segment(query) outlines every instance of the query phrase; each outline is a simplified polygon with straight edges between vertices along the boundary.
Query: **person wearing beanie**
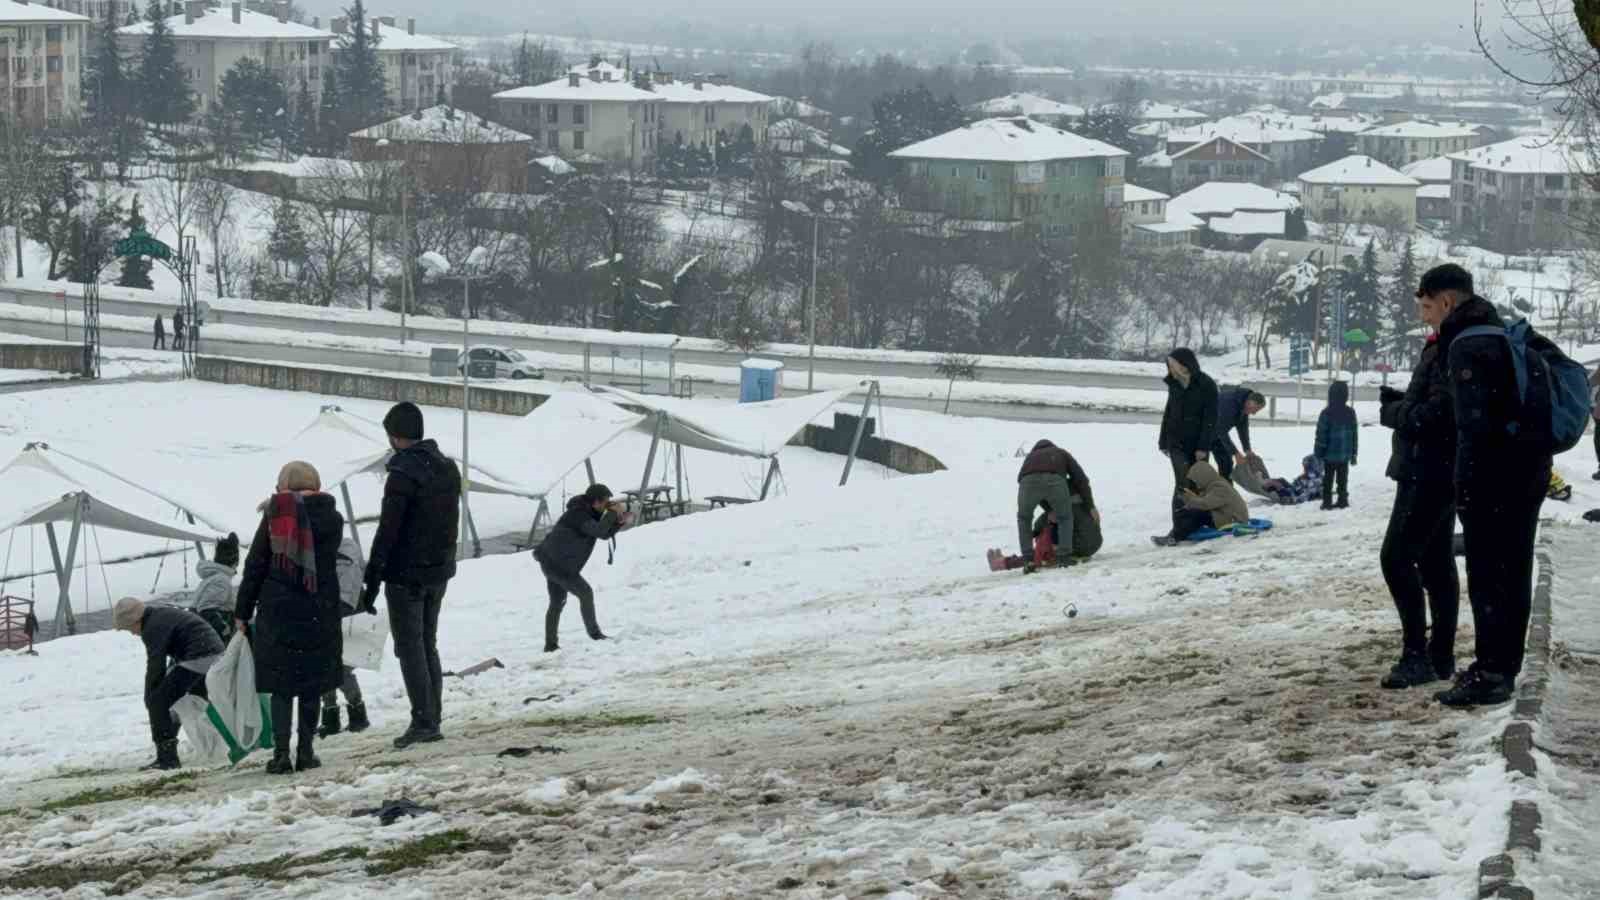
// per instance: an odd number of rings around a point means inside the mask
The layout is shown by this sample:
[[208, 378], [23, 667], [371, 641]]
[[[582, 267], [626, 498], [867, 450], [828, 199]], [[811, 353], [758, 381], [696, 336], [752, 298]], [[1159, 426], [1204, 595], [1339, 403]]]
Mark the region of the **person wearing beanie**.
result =
[[143, 694], [157, 756], [145, 769], [173, 770], [181, 767], [176, 745], [180, 726], [171, 714], [171, 707], [185, 695], [206, 696], [205, 675], [223, 652], [223, 643], [213, 628], [195, 613], [175, 607], [145, 604], [137, 598], [124, 597], [113, 608], [114, 629], [128, 632], [140, 638], [145, 647], [147, 660]]
[[1186, 346], [1171, 351], [1166, 361], [1168, 376], [1164, 379], [1169, 392], [1158, 436], [1158, 448], [1170, 461], [1174, 477], [1173, 505], [1176, 510], [1182, 506], [1182, 493], [1186, 487], [1193, 464], [1205, 460], [1217, 443], [1219, 395], [1216, 383], [1202, 371], [1196, 354]]
[[368, 614], [376, 614], [376, 600], [381, 588], [385, 595], [395, 653], [400, 665], [411, 709], [410, 725], [394, 742], [395, 749], [441, 740], [443, 674], [437, 646], [438, 621], [449, 580], [455, 576], [462, 482], [459, 469], [425, 434], [422, 412], [414, 403], [400, 402], [383, 419], [393, 453], [389, 461], [379, 524], [371, 544], [359, 607]]
[[231, 533], [218, 542], [212, 560], [200, 559], [196, 567], [199, 583], [193, 595], [192, 609], [216, 630], [225, 645], [232, 637], [236, 595], [233, 581], [239, 561], [240, 543], [237, 534]]
[[608, 639], [598, 624], [593, 589], [581, 574], [599, 540], [612, 540], [619, 530], [629, 524], [629, 516], [613, 503], [611, 490], [603, 484], [593, 484], [585, 492], [570, 499], [564, 512], [533, 553], [546, 579], [549, 599], [545, 620], [545, 653], [559, 650], [558, 635], [560, 617], [569, 593], [577, 596], [583, 621], [588, 635], [595, 641]]

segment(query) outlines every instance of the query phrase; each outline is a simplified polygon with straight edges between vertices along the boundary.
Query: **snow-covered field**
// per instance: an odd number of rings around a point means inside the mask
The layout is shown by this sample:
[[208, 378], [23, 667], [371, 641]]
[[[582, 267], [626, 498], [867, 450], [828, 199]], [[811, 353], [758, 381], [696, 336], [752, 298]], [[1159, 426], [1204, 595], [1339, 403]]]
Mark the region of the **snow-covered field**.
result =
[[[446, 683], [444, 743], [403, 754], [388, 749], [406, 714], [397, 668], [362, 675], [376, 730], [319, 743], [326, 767], [312, 775], [269, 779], [255, 756], [235, 770], [190, 770], [175, 780], [135, 772], [149, 752], [139, 689], [143, 653], [128, 635], [105, 633], [47, 643], [37, 658], [0, 654], [0, 692], [19, 727], [0, 731], [0, 885], [29, 896], [60, 886], [67, 896], [235, 897], [274, 887], [293, 897], [1241, 897], [1459, 898], [1473, 893], [1478, 860], [1502, 850], [1509, 799], [1532, 790], [1507, 778], [1493, 744], [1510, 711], [1446, 713], [1421, 692], [1389, 693], [1375, 687], [1397, 648], [1394, 617], [1375, 562], [1392, 488], [1382, 479], [1383, 432], [1368, 428], [1369, 455], [1353, 473], [1354, 510], [1265, 509], [1279, 526], [1268, 535], [1163, 552], [1145, 539], [1164, 527], [1168, 474], [1149, 426], [1038, 426], [899, 413], [889, 435], [933, 452], [952, 470], [919, 477], [857, 476], [848, 489], [824, 489], [837, 457], [807, 476], [785, 451], [790, 491], [771, 502], [651, 525], [623, 535], [615, 566], [590, 565], [609, 644], [586, 643], [571, 621], [560, 654], [540, 654], [542, 587], [526, 554], [465, 562], [447, 597], [440, 642], [447, 669], [497, 656], [507, 667]], [[171, 458], [277, 444], [315, 411], [316, 399], [215, 386], [135, 384], [5, 399], [6, 427], [76, 440], [152, 440]], [[985, 572], [983, 549], [1013, 544], [1015, 453], [1044, 436], [1074, 451], [1094, 480], [1108, 535], [1103, 553], [1085, 567], [1030, 576]], [[1291, 470], [1310, 445], [1310, 430], [1283, 428], [1256, 439], [1276, 470]], [[404, 795], [439, 812], [386, 827], [350, 811]], [[1594, 504], [1585, 459], [1573, 458], [1574, 510]], [[623, 461], [599, 460], [602, 480], [637, 469], [638, 447]], [[499, 758], [502, 749], [539, 745], [564, 752]], [[730, 465], [706, 461], [695, 470], [711, 481]]]

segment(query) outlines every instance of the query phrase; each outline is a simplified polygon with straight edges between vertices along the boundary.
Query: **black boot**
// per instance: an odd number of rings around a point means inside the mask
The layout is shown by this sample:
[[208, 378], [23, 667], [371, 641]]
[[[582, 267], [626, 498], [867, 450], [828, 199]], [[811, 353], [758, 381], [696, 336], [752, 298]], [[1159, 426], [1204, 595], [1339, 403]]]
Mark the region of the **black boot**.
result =
[[1421, 652], [1407, 651], [1382, 680], [1380, 685], [1386, 689], [1404, 689], [1434, 682], [1437, 677], [1433, 663]]
[[267, 774], [289, 774], [294, 771], [286, 741], [274, 747], [273, 757], [268, 763], [266, 767]]
[[145, 770], [176, 770], [182, 766], [178, 756], [176, 739], [170, 739], [156, 743], [156, 757], [154, 761], [142, 768]]
[[370, 722], [363, 702], [355, 702], [349, 704], [347, 708], [348, 714], [348, 731], [352, 733], [359, 733], [370, 727]]
[[339, 734], [342, 730], [340, 715], [337, 705], [323, 706], [321, 713], [321, 725], [318, 731], [318, 736], [323, 737]]
[[301, 736], [297, 749], [295, 764], [295, 771], [306, 771], [322, 767], [320, 760], [314, 753], [312, 736], [307, 734]]
[[1436, 693], [1435, 699], [1443, 705], [1459, 708], [1493, 705], [1509, 702], [1514, 697], [1515, 685], [1513, 678], [1481, 670], [1475, 664], [1459, 674], [1452, 688]]

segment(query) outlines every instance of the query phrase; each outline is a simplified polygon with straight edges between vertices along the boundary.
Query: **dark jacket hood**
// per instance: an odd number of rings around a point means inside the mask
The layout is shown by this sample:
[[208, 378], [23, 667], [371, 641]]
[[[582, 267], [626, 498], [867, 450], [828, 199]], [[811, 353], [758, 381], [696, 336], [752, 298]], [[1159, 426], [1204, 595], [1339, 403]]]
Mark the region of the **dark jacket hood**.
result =
[[591, 502], [584, 494], [579, 494], [569, 498], [565, 508], [568, 512], [583, 509], [592, 510]]
[[445, 469], [447, 462], [434, 440], [429, 439], [418, 442], [403, 450], [394, 451], [386, 467], [391, 471], [401, 472], [416, 481], [419, 486], [426, 486]]
[[1504, 327], [1505, 322], [1492, 303], [1482, 297], [1475, 295], [1453, 310], [1442, 323], [1440, 329], [1440, 344], [1446, 345], [1467, 328], [1485, 325]]
[[1347, 408], [1349, 399], [1349, 386], [1347, 382], [1341, 381], [1334, 381], [1329, 385], [1328, 402], [1331, 408], [1338, 409]]
[[1050, 448], [1054, 448], [1056, 446], [1050, 440], [1042, 439], [1035, 444], [1032, 449], [1034, 451]]
[[1190, 348], [1180, 347], [1170, 352], [1169, 357], [1184, 366], [1190, 373], [1195, 374], [1203, 372], [1196, 354]]

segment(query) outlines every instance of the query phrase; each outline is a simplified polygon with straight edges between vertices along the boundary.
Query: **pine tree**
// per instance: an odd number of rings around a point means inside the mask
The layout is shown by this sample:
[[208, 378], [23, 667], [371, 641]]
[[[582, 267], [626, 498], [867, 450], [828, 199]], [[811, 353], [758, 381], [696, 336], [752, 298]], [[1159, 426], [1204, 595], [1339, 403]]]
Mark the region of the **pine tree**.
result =
[[99, 44], [89, 62], [84, 85], [85, 100], [91, 111], [91, 120], [95, 127], [103, 133], [108, 129], [118, 128], [131, 113], [131, 95], [126, 64], [123, 59], [117, 36], [118, 24], [109, 7], [107, 15], [100, 27]]
[[[1414, 239], [1408, 237], [1402, 255], [1396, 267], [1388, 292], [1388, 310], [1393, 335], [1398, 336], [1409, 332], [1414, 325], [1416, 318], [1414, 294], [1418, 281]], [[1395, 345], [1397, 356], [1409, 363], [1414, 360], [1417, 349], [1411, 342], [1400, 341]]]
[[[141, 256], [123, 257], [120, 276], [116, 282], [117, 286], [150, 290], [154, 286], [150, 276], [152, 264], [148, 258]], [[139, 197], [135, 195], [125, 226], [129, 235], [146, 230], [147, 223], [141, 213]]]
[[112, 251], [118, 222], [123, 213], [119, 201], [105, 204], [96, 204], [91, 213], [81, 213], [67, 224], [67, 243], [59, 266], [63, 278], [74, 282], [87, 283], [96, 279]]
[[141, 17], [139, 12], [137, 0], [130, 0], [124, 25], [128, 26], [137, 25]]
[[[1356, 268], [1344, 270], [1344, 312], [1343, 329], [1346, 334], [1357, 328], [1366, 334], [1369, 342], [1376, 342], [1381, 332], [1385, 315], [1384, 304], [1382, 299], [1375, 241], [1369, 239]], [[1370, 343], [1362, 349], [1370, 349]]]
[[280, 200], [275, 206], [273, 212], [273, 226], [267, 249], [269, 258], [273, 261], [275, 274], [286, 275], [291, 271], [291, 264], [303, 262], [308, 252], [307, 240], [296, 209], [288, 200]]
[[388, 111], [388, 97], [384, 66], [376, 51], [382, 36], [373, 34], [366, 19], [363, 0], [354, 0], [354, 4], [344, 10], [350, 22], [350, 29], [342, 35], [334, 66], [342, 93], [340, 98], [341, 134], [345, 135], [382, 121]]
[[163, 4], [152, 0], [147, 9], [147, 18], [150, 28], [145, 38], [136, 81], [141, 111], [146, 121], [157, 126], [183, 123], [194, 115], [196, 100], [188, 88], [186, 74], [178, 59], [175, 40], [163, 14]]
[[309, 90], [309, 80], [302, 80], [294, 104], [286, 139], [289, 147], [294, 154], [301, 155], [307, 152], [307, 148], [316, 145], [318, 110]]
[[219, 123], [226, 123], [223, 133], [236, 133], [244, 148], [253, 148], [267, 138], [283, 138], [288, 118], [280, 113], [288, 108], [287, 92], [278, 76], [256, 59], [246, 57], [238, 61], [223, 77], [216, 105], [212, 109], [212, 117]]
[[344, 147], [346, 132], [342, 131], [341, 106], [341, 90], [335, 66], [329, 66], [324, 69], [324, 82], [320, 109], [318, 110], [316, 131], [318, 139], [314, 145], [325, 155], [337, 155]]

